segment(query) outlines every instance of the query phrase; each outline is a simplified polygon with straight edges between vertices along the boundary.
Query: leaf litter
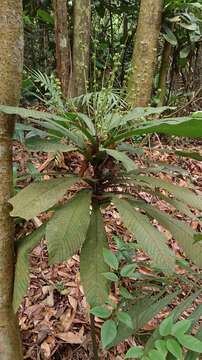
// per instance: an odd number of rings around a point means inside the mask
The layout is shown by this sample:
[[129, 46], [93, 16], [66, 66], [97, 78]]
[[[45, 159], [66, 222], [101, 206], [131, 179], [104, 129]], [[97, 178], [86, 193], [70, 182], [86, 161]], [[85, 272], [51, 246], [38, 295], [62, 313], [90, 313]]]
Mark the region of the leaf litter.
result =
[[[68, 359], [83, 360], [92, 358], [92, 350], [89, 320], [89, 309], [80, 283], [79, 268], [79, 255], [75, 255], [70, 260], [58, 265], [49, 266], [46, 242], [42, 241], [33, 251], [30, 257], [31, 272], [29, 289], [19, 310], [18, 314], [24, 349], [24, 359], [37, 360], [63, 360]], [[58, 171], [62, 174], [70, 171], [79, 174], [82, 164], [82, 158], [79, 154], [71, 153], [55, 157], [42, 153], [28, 153], [23, 145], [14, 141], [14, 161], [18, 166], [18, 177], [28, 172], [28, 164], [32, 164], [40, 176], [47, 179]], [[175, 182], [184, 187], [188, 187], [190, 176], [198, 191], [202, 193], [202, 162], [191, 159], [177, 157], [172, 151], [168, 153], [162, 152], [162, 144], [156, 140], [151, 150], [145, 147], [147, 158], [151, 161], [165, 162], [174, 166], [181, 166], [189, 175], [172, 176], [161, 172], [157, 175], [164, 181]], [[124, 359], [124, 355], [129, 346], [141, 345], [141, 335], [152, 332], [166, 316], [186, 297], [191, 293], [192, 289], [190, 284], [180, 283], [178, 279], [175, 283], [181, 286], [181, 293], [170, 305], [165, 308], [139, 332], [109, 351], [102, 351], [100, 346], [100, 359], [119, 360]], [[117, 251], [112, 238], [116, 236], [129, 243], [132, 241], [132, 236], [124, 227], [115, 209], [111, 206], [106, 209], [104, 214], [106, 230], [112, 250]], [[33, 221], [24, 222], [16, 226], [16, 238], [29, 233], [38, 223], [46, 220], [51, 214], [47, 213], [42, 215]], [[137, 271], [144, 276], [153, 275], [149, 263], [149, 258], [143, 251], [138, 250], [136, 255]], [[168, 208], [164, 201], [155, 199], [152, 195], [148, 197], [147, 193], [141, 193], [142, 198], [156, 206], [161, 210], [170, 213], [175, 212], [172, 206]], [[179, 258], [184, 259], [183, 253], [179, 246], [172, 238], [169, 232], [165, 231], [159, 224], [155, 223], [156, 227], [165, 234], [170, 246]], [[181, 214], [175, 213], [176, 218], [186, 221], [195, 230], [201, 231], [200, 223]], [[186, 152], [196, 152], [201, 147], [199, 141], [188, 142]], [[187, 318], [201, 301], [199, 297], [183, 314], [181, 318]], [[27, 177], [17, 182], [19, 188], [25, 187], [33, 178], [33, 173], [29, 173]], [[180, 139], [166, 148], [179, 148], [182, 144]], [[184, 268], [177, 266], [175, 271], [180, 275], [187, 275]], [[145, 165], [138, 157], [134, 155], [133, 159], [136, 165]], [[115, 299], [119, 296], [117, 289], [112, 289], [111, 297]], [[102, 321], [97, 319], [96, 326], [97, 334], [99, 334]], [[193, 264], [192, 269], [197, 272], [196, 268]], [[131, 286], [126, 281], [125, 286]], [[155, 288], [149, 289], [155, 292]]]

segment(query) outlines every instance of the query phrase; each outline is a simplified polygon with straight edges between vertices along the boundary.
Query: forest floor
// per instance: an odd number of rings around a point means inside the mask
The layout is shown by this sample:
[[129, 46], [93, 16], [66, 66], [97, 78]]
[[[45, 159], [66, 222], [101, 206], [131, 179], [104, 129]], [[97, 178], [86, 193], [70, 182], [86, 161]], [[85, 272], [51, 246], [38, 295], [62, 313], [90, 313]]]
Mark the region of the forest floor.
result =
[[[30, 258], [31, 270], [29, 290], [18, 312], [20, 326], [24, 348], [24, 359], [37, 360], [67, 360], [91, 359], [92, 350], [88, 310], [88, 306], [80, 284], [79, 271], [79, 255], [75, 255], [72, 259], [59, 265], [49, 266], [46, 242], [44, 241], [33, 250]], [[187, 187], [190, 180], [194, 183], [198, 192], [202, 192], [202, 162], [178, 157], [173, 152], [167, 153], [161, 150], [176, 148], [181, 149], [183, 144], [183, 151], [200, 152], [202, 145], [202, 141], [172, 140], [168, 145], [168, 140], [154, 137], [151, 142], [151, 148], [145, 147], [148, 159], [152, 163], [156, 161], [163, 162], [175, 166], [180, 166], [184, 171], [180, 175], [172, 176], [162, 172], [157, 175], [162, 179], [179, 184], [183, 187]], [[14, 163], [18, 165], [18, 175], [25, 173], [32, 163], [42, 174], [44, 178], [49, 178], [49, 172], [58, 171], [62, 172], [71, 171], [78, 173], [80, 168], [80, 157], [73, 153], [63, 156], [52, 157], [44, 153], [28, 153], [24, 146], [15, 141], [14, 146]], [[116, 211], [113, 207], [108, 207], [104, 213], [106, 229], [112, 247], [116, 250], [113, 240], [113, 236], [118, 236], [128, 242], [132, 241], [132, 235], [125, 230]], [[100, 359], [119, 360], [124, 359], [124, 355], [130, 345], [141, 344], [141, 334], [137, 334], [110, 351], [100, 351]], [[168, 315], [171, 309], [190, 293], [190, 287], [184, 283], [180, 285], [182, 289], [180, 296], [171, 304], [165, 308], [151, 321], [143, 328], [142, 333], [149, 333], [157, 327], [160, 321]], [[28, 234], [32, 228], [38, 226], [50, 214], [46, 214], [29, 222], [17, 226], [16, 238]], [[150, 260], [142, 251], [138, 251], [137, 264], [139, 273], [146, 275], [151, 273], [150, 267], [142, 266], [142, 262]], [[182, 251], [169, 233], [156, 224], [160, 231], [164, 231], [170, 246], [179, 258], [184, 258]], [[189, 220], [176, 212], [176, 217], [187, 222], [196, 230], [200, 230], [200, 224], [195, 220]], [[173, 209], [165, 208], [164, 201], [158, 201], [157, 207], [172, 214]], [[32, 180], [30, 176], [26, 180], [17, 182], [18, 187], [23, 187]], [[144, 165], [141, 157], [135, 156], [134, 161], [140, 165]], [[96, 327], [98, 334], [102, 324], [101, 320], [96, 319]], [[186, 274], [186, 270], [178, 266], [177, 271], [181, 274]], [[115, 289], [111, 292], [111, 297], [119, 297]], [[192, 311], [191, 307], [183, 315], [184, 319]], [[151, 197], [147, 201], [155, 203], [156, 199]], [[142, 197], [149, 195], [142, 193]], [[193, 264], [192, 268], [197, 271]], [[199, 303], [200, 299], [195, 302]]]

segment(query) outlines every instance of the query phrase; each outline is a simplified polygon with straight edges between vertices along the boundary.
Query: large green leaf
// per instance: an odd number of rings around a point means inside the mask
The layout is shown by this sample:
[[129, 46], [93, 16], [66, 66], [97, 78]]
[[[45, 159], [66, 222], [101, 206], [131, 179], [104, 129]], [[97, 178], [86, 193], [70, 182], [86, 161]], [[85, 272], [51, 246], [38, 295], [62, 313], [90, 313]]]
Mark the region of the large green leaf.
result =
[[147, 217], [143, 215], [136, 211], [130, 203], [125, 200], [113, 197], [113, 202], [120, 214], [122, 220], [124, 224], [135, 236], [138, 242], [145, 252], [149, 255], [156, 265], [160, 268], [165, 272], [170, 274], [173, 273], [175, 265], [175, 256], [166, 244], [166, 240], [162, 234], [150, 224]]
[[17, 249], [17, 260], [15, 268], [14, 292], [13, 295], [13, 307], [16, 312], [28, 288], [29, 278], [29, 257], [30, 253], [33, 249], [39, 242], [45, 234], [45, 224], [44, 224], [29, 235], [17, 241], [16, 247]]
[[175, 151], [175, 154], [179, 156], [184, 157], [190, 158], [198, 161], [202, 161], [202, 157], [199, 153], [195, 152], [189, 152], [179, 151]]
[[47, 225], [46, 232], [46, 237], [48, 242], [49, 264], [59, 263], [68, 259], [78, 251], [84, 242], [85, 240], [90, 220], [90, 212], [91, 196], [91, 192], [87, 190], [81, 191], [76, 195], [61, 208], [57, 210]]
[[77, 115], [80, 120], [85, 123], [85, 124], [90, 132], [90, 134], [94, 136], [96, 135], [96, 131], [92, 120], [86, 115], [82, 113], [78, 113]]
[[167, 119], [152, 121], [146, 122], [145, 125], [140, 126], [132, 130], [125, 131], [115, 137], [114, 140], [115, 142], [119, 142], [130, 137], [138, 135], [142, 135], [152, 133], [161, 133], [165, 134], [178, 136], [183, 137], [189, 137], [198, 138], [202, 137], [202, 116], [201, 114], [197, 116], [190, 117]]
[[35, 152], [68, 152], [74, 151], [78, 150], [74, 147], [73, 146], [62, 143], [59, 141], [55, 139], [41, 139], [37, 137], [38, 138], [32, 138], [28, 140], [27, 140], [25, 144], [28, 149], [29, 150]]
[[162, 188], [174, 194], [176, 198], [187, 204], [191, 207], [196, 208], [200, 210], [202, 210], [202, 197], [196, 194], [190, 190], [186, 188], [181, 187], [177, 185], [172, 184], [166, 181], [162, 181], [161, 179], [153, 177], [145, 176], [136, 176], [135, 174], [134, 179], [137, 181], [147, 184], [147, 186], [153, 189], [158, 188]]
[[171, 232], [176, 240], [182, 248], [187, 256], [196, 264], [200, 267], [202, 267], [202, 245], [200, 242], [194, 243], [194, 236], [196, 233], [192, 230], [190, 226], [183, 222], [173, 218], [169, 215], [149, 205], [140, 205], [149, 215], [157, 220], [164, 227]]
[[162, 106], [164, 107], [145, 107], [147, 108], [141, 107], [137, 107], [131, 110], [130, 111], [123, 115], [118, 113], [113, 114], [113, 115], [110, 120], [109, 127], [108, 125], [108, 130], [112, 131], [110, 130], [117, 128], [117, 127], [126, 125], [129, 122], [133, 122], [137, 120], [139, 120], [139, 121], [143, 118], [153, 115], [158, 115], [170, 108], [166, 106]]
[[88, 303], [92, 306], [102, 305], [106, 300], [108, 296], [108, 280], [102, 275], [108, 271], [108, 267], [104, 260], [103, 253], [103, 249], [108, 247], [108, 243], [103, 221], [101, 213], [98, 207], [94, 207], [92, 212], [90, 225], [87, 234], [86, 239], [84, 243], [81, 251], [80, 260], [80, 266], [81, 280]]
[[70, 128], [67, 128], [64, 124], [60, 124], [60, 122], [52, 120], [44, 121], [33, 119], [32, 118], [32, 122], [36, 124], [41, 127], [45, 128], [49, 130], [48, 132], [55, 137], [64, 138], [64, 137], [68, 138], [71, 142], [78, 146], [80, 149], [84, 149], [85, 148], [85, 144], [83, 135]]
[[18, 115], [23, 118], [28, 119], [26, 118], [31, 118], [41, 120], [47, 120], [64, 121], [64, 118], [55, 114], [51, 113], [44, 112], [35, 110], [31, 110], [26, 108], [9, 106], [1, 105], [0, 106], [0, 112], [1, 112], [12, 115]]
[[67, 177], [62, 177], [57, 179], [53, 179], [45, 181], [32, 183], [28, 186], [22, 190], [15, 196], [8, 201], [13, 207], [11, 214], [13, 216], [20, 217], [28, 220], [34, 217], [47, 210], [56, 204], [63, 196], [70, 187], [80, 180], [77, 176], [71, 176]]
[[135, 170], [137, 168], [134, 162], [124, 153], [116, 150], [108, 149], [102, 149], [105, 150], [107, 154], [114, 158], [116, 160], [122, 163], [122, 164], [128, 172]]
[[[55, 114], [33, 110], [30, 110], [25, 108], [8, 106], [0, 105], [0, 112], [13, 115], [18, 115], [23, 118], [28, 119], [26, 118], [31, 118], [33, 122], [45, 128], [54, 130], [60, 133], [63, 137], [67, 137], [69, 139], [75, 144], [81, 148], [84, 148], [84, 141], [83, 137], [78, 134], [75, 133], [71, 130], [67, 128], [67, 127], [63, 125], [66, 124], [68, 120], [67, 118], [68, 114], [66, 114], [66, 117], [62, 117]], [[71, 120], [71, 115], [70, 118]]]

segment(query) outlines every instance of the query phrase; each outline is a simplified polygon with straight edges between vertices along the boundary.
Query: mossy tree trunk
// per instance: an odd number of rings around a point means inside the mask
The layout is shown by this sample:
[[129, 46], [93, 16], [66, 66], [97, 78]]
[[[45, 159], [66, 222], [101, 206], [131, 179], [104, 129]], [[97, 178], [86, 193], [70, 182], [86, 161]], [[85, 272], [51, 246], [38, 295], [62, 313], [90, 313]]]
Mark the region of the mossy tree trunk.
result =
[[160, 72], [159, 81], [159, 87], [158, 85], [159, 91], [159, 97], [160, 101], [159, 102], [159, 106], [163, 106], [165, 102], [166, 93], [166, 89], [168, 73], [170, 65], [170, 59], [172, 51], [172, 46], [169, 42], [165, 41], [164, 47], [162, 55]]
[[163, 4], [163, 0], [141, 0], [139, 17], [135, 40], [132, 62], [132, 67], [130, 76], [128, 82], [128, 92], [127, 99], [128, 103], [132, 108], [137, 106], [144, 107], [150, 104], [153, 85], [153, 80], [155, 72], [158, 42], [161, 24]]
[[72, 86], [72, 96], [78, 96], [86, 93], [88, 88], [89, 68], [90, 46], [91, 21], [91, 0], [74, 0], [74, 20], [73, 43], [73, 63]]
[[56, 66], [57, 76], [60, 81], [62, 89], [63, 95], [67, 98], [69, 95], [70, 86], [71, 66], [71, 53], [70, 42], [68, 22], [67, 9], [67, 0], [53, 0], [53, 5], [55, 17], [55, 26], [56, 48]]
[[[12, 135], [14, 127], [14, 121], [11, 117], [0, 114], [0, 360], [21, 360], [23, 359], [17, 322], [12, 307], [13, 278], [14, 266], [14, 253], [13, 248], [14, 242], [13, 225], [9, 213], [7, 201], [11, 195], [12, 187]], [[19, 100], [23, 58], [23, 37], [22, 14], [22, 4], [21, 0], [1, 0], [0, 15], [0, 42], [1, 46], [0, 55], [0, 103], [8, 105], [16, 105]]]

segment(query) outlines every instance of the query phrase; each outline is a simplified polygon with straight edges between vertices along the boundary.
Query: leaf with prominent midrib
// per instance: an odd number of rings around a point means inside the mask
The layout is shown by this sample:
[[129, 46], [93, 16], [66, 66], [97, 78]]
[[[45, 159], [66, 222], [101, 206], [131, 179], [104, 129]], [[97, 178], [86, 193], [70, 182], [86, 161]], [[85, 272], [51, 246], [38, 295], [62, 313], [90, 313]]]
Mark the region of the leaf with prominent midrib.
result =
[[169, 215], [149, 205], [143, 204], [139, 206], [144, 209], [150, 216], [154, 218], [165, 228], [170, 231], [173, 236], [185, 252], [186, 256], [190, 258], [194, 263], [200, 267], [202, 267], [202, 245], [200, 242], [194, 243], [194, 237], [195, 233], [190, 226], [183, 222], [173, 218]]
[[58, 210], [55, 213], [47, 225], [46, 232], [46, 237], [48, 242], [49, 264], [59, 263], [64, 261], [68, 259], [76, 253], [81, 247], [85, 240], [90, 220], [91, 191], [85, 190], [81, 191], [63, 206]]
[[114, 138], [114, 142], [118, 143], [123, 140], [130, 138], [134, 136], [153, 133], [160, 133], [184, 137], [199, 138], [202, 136], [202, 111], [192, 115], [192, 117], [165, 118], [165, 119], [146, 122], [146, 123], [134, 129], [126, 131], [118, 135]]
[[197, 195], [189, 189], [175, 185], [166, 181], [162, 181], [161, 179], [149, 176], [141, 176], [138, 175], [133, 178], [138, 181], [140, 181], [143, 185], [143, 183], [147, 184], [147, 186], [153, 189], [157, 188], [161, 188], [166, 190], [175, 195], [175, 197], [191, 207], [196, 208], [200, 210], [202, 210], [202, 197], [198, 195]]
[[68, 177], [62, 177], [57, 179], [53, 179], [45, 181], [32, 183], [28, 186], [22, 190], [15, 196], [8, 201], [14, 207], [10, 215], [14, 216], [23, 218], [27, 220], [31, 219], [43, 212], [54, 206], [64, 195], [68, 189], [73, 185], [81, 179], [75, 176]]
[[92, 306], [96, 306], [104, 303], [108, 296], [108, 281], [104, 275], [109, 269], [107, 265], [104, 260], [103, 253], [103, 249], [108, 247], [108, 243], [105, 230], [101, 213], [98, 207], [95, 207], [92, 212], [90, 225], [87, 234], [86, 239], [82, 248], [81, 253], [80, 260], [80, 264], [81, 280], [88, 303]]
[[124, 153], [120, 151], [109, 149], [102, 149], [105, 150], [107, 154], [114, 158], [116, 160], [122, 163], [123, 167], [129, 172], [138, 168], [136, 166], [134, 162]]
[[150, 224], [147, 217], [141, 214], [133, 208], [127, 200], [120, 199], [117, 197], [113, 197], [113, 202], [120, 214], [122, 220], [125, 226], [133, 233], [141, 247], [151, 258], [155, 264], [165, 272], [170, 274], [173, 273], [175, 265], [175, 256], [166, 244], [166, 240], [162, 234]]
[[62, 143], [56, 139], [44, 139], [36, 138], [32, 138], [28, 140], [27, 140], [25, 144], [29, 151], [36, 152], [54, 152], [52, 153], [59, 152], [70, 152], [78, 150], [74, 147], [73, 146]]
[[17, 251], [17, 260], [15, 268], [14, 292], [13, 295], [13, 307], [16, 312], [28, 288], [29, 278], [29, 257], [30, 253], [33, 249], [39, 242], [45, 234], [45, 228], [46, 224], [44, 224], [29, 235], [17, 241], [16, 245]]

